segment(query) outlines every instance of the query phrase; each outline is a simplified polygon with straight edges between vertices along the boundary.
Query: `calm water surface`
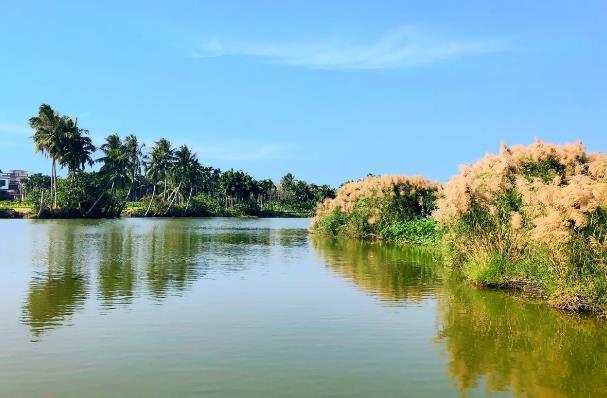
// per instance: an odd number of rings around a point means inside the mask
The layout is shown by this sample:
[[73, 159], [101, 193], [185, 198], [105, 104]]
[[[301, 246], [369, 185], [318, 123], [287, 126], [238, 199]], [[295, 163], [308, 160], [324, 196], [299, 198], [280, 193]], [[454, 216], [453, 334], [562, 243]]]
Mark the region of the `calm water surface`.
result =
[[65, 220], [48, 221], [0, 220], [0, 397], [407, 397], [474, 396], [571, 397], [607, 396], [607, 325], [588, 318], [565, 316], [542, 305], [499, 292], [475, 289], [442, 269], [428, 252], [307, 236], [308, 219], [165, 219], [126, 219], [97, 221]]

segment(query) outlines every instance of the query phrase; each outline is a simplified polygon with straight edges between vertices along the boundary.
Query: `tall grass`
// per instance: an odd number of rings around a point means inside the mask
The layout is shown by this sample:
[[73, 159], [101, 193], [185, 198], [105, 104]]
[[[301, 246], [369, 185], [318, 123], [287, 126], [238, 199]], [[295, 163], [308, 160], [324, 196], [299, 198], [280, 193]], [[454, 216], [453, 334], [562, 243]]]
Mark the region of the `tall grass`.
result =
[[577, 311], [589, 309], [603, 311], [607, 305], [607, 156], [600, 154], [589, 154], [580, 142], [558, 146], [537, 141], [528, 146], [503, 146], [497, 155], [489, 154], [473, 165], [463, 167], [460, 175], [454, 177], [444, 186], [443, 195], [438, 201], [438, 209], [434, 215], [445, 231], [443, 242], [449, 263], [462, 269], [467, 277], [478, 284], [492, 286], [530, 286], [546, 294], [554, 305], [564, 309]]
[[368, 239], [387, 239], [419, 243], [429, 243], [436, 242], [436, 222], [430, 218], [441, 186], [420, 177], [389, 176], [370, 176], [362, 180], [345, 183], [338, 191], [335, 198], [325, 200], [318, 208], [311, 227], [312, 231], [335, 236], [344, 236]]
[[532, 145], [502, 146], [498, 154], [488, 154], [474, 165], [462, 166], [461, 172], [442, 187], [421, 177], [389, 176], [370, 176], [365, 179], [344, 184], [338, 191], [335, 199], [327, 200], [319, 206], [311, 226], [313, 232], [366, 239], [387, 239], [412, 243], [441, 244], [447, 264], [462, 271], [465, 276], [478, 285], [500, 287], [524, 287], [544, 295], [556, 307], [571, 311], [593, 310], [607, 315], [607, 156], [599, 153], [588, 153], [581, 143], [554, 145], [537, 140]]

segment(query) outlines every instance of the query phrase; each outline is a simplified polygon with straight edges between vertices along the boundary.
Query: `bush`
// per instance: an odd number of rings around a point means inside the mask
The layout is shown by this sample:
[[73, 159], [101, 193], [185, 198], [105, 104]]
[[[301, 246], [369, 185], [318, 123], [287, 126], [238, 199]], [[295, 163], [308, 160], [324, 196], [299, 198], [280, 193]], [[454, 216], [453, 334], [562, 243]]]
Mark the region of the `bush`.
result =
[[192, 197], [189, 208], [189, 214], [194, 214], [200, 216], [206, 216], [217, 215], [221, 213], [223, 206], [216, 197], [206, 194], [202, 193]]
[[436, 232], [435, 223], [428, 218], [435, 207], [435, 203], [441, 187], [421, 177], [389, 176], [370, 176], [365, 179], [344, 184], [337, 192], [335, 199], [326, 199], [318, 208], [311, 227], [312, 231], [336, 236], [340, 235], [368, 239], [391, 239], [416, 243], [432, 243]]
[[40, 187], [34, 187], [28, 191], [25, 202], [32, 205], [32, 214], [36, 215], [40, 212], [40, 217], [47, 218], [58, 218], [89, 217], [93, 218], [110, 217], [117, 217], [120, 212], [120, 201], [115, 197], [111, 197], [98, 173], [78, 172], [74, 178], [59, 178], [57, 182], [57, 207], [53, 209], [54, 199], [50, 194], [50, 189], [44, 186]]
[[225, 209], [223, 213], [226, 216], [233, 217], [256, 216], [260, 213], [259, 205], [253, 200], [249, 200], [249, 201], [238, 203], [231, 207]]
[[607, 307], [607, 156], [600, 154], [588, 154], [581, 143], [559, 146], [538, 141], [528, 146], [503, 147], [498, 155], [490, 154], [472, 166], [463, 167], [461, 173], [444, 186], [444, 195], [439, 201], [435, 216], [445, 230], [443, 241], [450, 264], [462, 267], [465, 275], [477, 283], [484, 285], [530, 284], [541, 289], [552, 297], [571, 297], [586, 303], [589, 308]]

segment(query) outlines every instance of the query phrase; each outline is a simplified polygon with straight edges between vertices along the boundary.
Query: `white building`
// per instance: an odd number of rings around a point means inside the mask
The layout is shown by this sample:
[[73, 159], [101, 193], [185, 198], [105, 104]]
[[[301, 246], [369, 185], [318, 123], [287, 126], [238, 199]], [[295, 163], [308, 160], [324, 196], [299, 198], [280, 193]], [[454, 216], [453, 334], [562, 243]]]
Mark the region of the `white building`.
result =
[[0, 173], [0, 192], [4, 198], [11, 200], [23, 200], [25, 195], [23, 184], [24, 180], [28, 177], [28, 172], [23, 170], [10, 170], [10, 173]]
[[0, 191], [4, 191], [4, 192], [8, 191], [10, 182], [10, 175], [5, 173], [1, 173], [3, 174], [0, 174]]

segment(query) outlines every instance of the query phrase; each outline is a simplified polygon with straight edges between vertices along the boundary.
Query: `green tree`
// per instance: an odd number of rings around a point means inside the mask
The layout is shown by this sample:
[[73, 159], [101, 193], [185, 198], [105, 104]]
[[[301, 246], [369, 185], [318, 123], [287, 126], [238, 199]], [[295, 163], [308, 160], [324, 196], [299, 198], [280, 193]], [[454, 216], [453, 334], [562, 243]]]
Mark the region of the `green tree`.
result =
[[144, 145], [139, 143], [137, 137], [132, 134], [125, 138], [123, 145], [123, 151], [126, 163], [127, 178], [131, 184], [125, 198], [125, 202], [129, 200], [132, 191], [135, 185], [141, 176], [141, 171], [143, 159], [143, 151]]
[[[127, 178], [127, 160], [124, 152], [122, 142], [118, 134], [114, 133], [106, 137], [106, 142], [99, 148], [104, 155], [97, 159], [97, 162], [102, 164], [99, 172], [105, 185], [110, 187], [110, 192], [109, 194], [110, 200], [104, 214], [108, 214], [114, 201], [114, 195], [116, 187], [123, 187]], [[87, 212], [87, 216], [93, 211], [107, 191], [104, 189], [98, 198]]]
[[163, 199], [166, 199], [169, 175], [174, 158], [174, 150], [171, 146], [171, 142], [163, 138], [157, 141], [156, 141], [150, 152], [146, 166], [146, 174], [153, 185], [153, 190], [145, 216], [147, 216], [149, 212], [155, 196], [157, 184], [164, 181]]
[[88, 135], [88, 130], [79, 128], [77, 119], [73, 119], [67, 116], [63, 116], [62, 119], [63, 126], [62, 131], [59, 164], [67, 167], [70, 178], [74, 179], [77, 171], [83, 170], [87, 164], [91, 167], [94, 162], [92, 156], [96, 149]]
[[39, 108], [38, 115], [30, 118], [29, 123], [30, 127], [34, 129], [33, 139], [36, 153], [37, 151], [48, 157], [52, 160], [51, 181], [51, 197], [54, 197], [53, 208], [57, 206], [56, 184], [57, 178], [57, 163], [61, 156], [62, 152], [62, 146], [61, 142], [64, 134], [64, 122], [60, 115], [56, 112], [48, 104], [42, 104]]
[[171, 167], [171, 174], [173, 182], [176, 186], [171, 194], [169, 206], [165, 212], [167, 215], [175, 202], [176, 198], [180, 195], [181, 188], [185, 186], [191, 188], [190, 193], [190, 198], [193, 189], [192, 182], [198, 169], [199, 164], [195, 153], [193, 153], [186, 145], [182, 145], [174, 154], [174, 158]]

